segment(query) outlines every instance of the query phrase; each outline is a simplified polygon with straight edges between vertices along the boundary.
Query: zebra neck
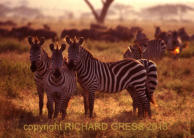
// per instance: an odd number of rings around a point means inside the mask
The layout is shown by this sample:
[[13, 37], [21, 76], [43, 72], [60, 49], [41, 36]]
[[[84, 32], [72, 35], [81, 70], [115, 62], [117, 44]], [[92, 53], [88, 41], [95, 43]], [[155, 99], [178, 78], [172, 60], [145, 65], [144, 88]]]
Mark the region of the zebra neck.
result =
[[87, 70], [89, 64], [91, 64], [96, 61], [97, 61], [97, 59], [93, 57], [93, 55], [88, 51], [84, 48], [82, 46], [80, 53], [81, 51], [81, 54], [80, 59], [81, 59], [79, 63], [77, 64], [76, 69], [78, 72], [78, 74]]

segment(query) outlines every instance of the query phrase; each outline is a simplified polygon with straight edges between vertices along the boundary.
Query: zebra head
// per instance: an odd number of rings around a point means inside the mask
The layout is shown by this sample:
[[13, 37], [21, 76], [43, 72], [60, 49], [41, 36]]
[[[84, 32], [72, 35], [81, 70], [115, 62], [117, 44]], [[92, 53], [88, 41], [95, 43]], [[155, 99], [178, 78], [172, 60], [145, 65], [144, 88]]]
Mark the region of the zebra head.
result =
[[80, 53], [81, 46], [84, 40], [84, 39], [82, 36], [77, 43], [75, 38], [73, 41], [68, 37], [66, 37], [66, 41], [69, 45], [68, 52], [68, 65], [70, 69], [75, 69], [76, 65], [80, 62], [81, 58]]
[[44, 41], [44, 39], [43, 38], [37, 39], [39, 38], [34, 38], [34, 42], [33, 43], [33, 39], [32, 37], [28, 37], [28, 41], [31, 47], [30, 48], [30, 58], [31, 64], [30, 68], [32, 72], [35, 72], [37, 69], [37, 64], [39, 64], [41, 60], [41, 46], [43, 45]]
[[51, 70], [53, 71], [53, 75], [57, 78], [59, 78], [61, 75], [61, 70], [63, 66], [64, 61], [63, 60], [63, 56], [62, 54], [66, 47], [66, 45], [64, 44], [62, 44], [60, 49], [58, 48], [58, 44], [56, 49], [55, 50], [54, 45], [55, 44], [50, 44], [50, 49], [52, 53], [51, 60]]

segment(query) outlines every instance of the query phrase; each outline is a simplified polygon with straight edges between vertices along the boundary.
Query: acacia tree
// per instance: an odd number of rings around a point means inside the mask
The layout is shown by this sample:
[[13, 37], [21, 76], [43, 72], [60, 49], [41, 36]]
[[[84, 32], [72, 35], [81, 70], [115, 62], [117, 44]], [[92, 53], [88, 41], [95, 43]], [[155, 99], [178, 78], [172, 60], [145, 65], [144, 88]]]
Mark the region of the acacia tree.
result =
[[103, 24], [107, 14], [108, 10], [110, 6], [114, 0], [101, 0], [103, 6], [100, 12], [100, 14], [98, 14], [97, 10], [95, 10], [93, 6], [89, 1], [90, 0], [84, 0], [91, 10], [93, 15], [94, 15], [95, 19], [96, 19], [97, 23], [102, 24]]

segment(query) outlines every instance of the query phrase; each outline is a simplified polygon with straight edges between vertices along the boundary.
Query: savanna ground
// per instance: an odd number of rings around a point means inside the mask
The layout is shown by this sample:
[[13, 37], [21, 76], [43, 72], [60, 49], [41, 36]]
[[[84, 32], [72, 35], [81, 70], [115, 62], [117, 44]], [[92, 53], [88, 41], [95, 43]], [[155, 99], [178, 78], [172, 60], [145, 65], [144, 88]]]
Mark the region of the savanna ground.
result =
[[[154, 94], [158, 107], [152, 106], [152, 119], [139, 119], [136, 117], [132, 116], [132, 101], [130, 96], [125, 90], [119, 93], [113, 94], [101, 93], [97, 92], [94, 109], [94, 118], [85, 117], [84, 112], [83, 100], [80, 93], [81, 90], [79, 86], [76, 94], [72, 97], [67, 110], [67, 118], [63, 121], [60, 120], [60, 116], [56, 119], [51, 121], [47, 119], [46, 95], [44, 99], [43, 116], [39, 118], [38, 97], [32, 73], [29, 68], [30, 64], [29, 55], [29, 45], [26, 40], [20, 42], [15, 39], [0, 38], [0, 112], [0, 137], [15, 137], [19, 138], [26, 137], [51, 137], [85, 137], [129, 137], [137, 138], [146, 137], [155, 137], [162, 138], [171, 137], [175, 138], [190, 137], [194, 137], [194, 104], [193, 100], [194, 96], [194, 61], [194, 42], [189, 42], [189, 47], [184, 50], [179, 59], [175, 59], [168, 55], [166, 55], [161, 61], [156, 61], [158, 68], [159, 84]], [[92, 52], [94, 56], [98, 58], [102, 61], [113, 61], [120, 60], [129, 43], [130, 42], [120, 42], [116, 43], [106, 42], [100, 42], [87, 40], [84, 45]], [[60, 33], [64, 27], [72, 27], [81, 28], [88, 27], [88, 23], [72, 22], [51, 23], [51, 29]], [[166, 23], [161, 26], [163, 30], [175, 29], [184, 26], [189, 34], [194, 34], [194, 26], [190, 23], [181, 24], [179, 23]], [[128, 22], [122, 24], [129, 26], [136, 25], [142, 27], [149, 38], [153, 38], [154, 29], [154, 25], [162, 25], [157, 23], [126, 23]], [[50, 41], [47, 41], [43, 47], [50, 55], [49, 47]], [[114, 24], [106, 23], [113, 27], [116, 23]], [[67, 57], [67, 52], [63, 55]]]

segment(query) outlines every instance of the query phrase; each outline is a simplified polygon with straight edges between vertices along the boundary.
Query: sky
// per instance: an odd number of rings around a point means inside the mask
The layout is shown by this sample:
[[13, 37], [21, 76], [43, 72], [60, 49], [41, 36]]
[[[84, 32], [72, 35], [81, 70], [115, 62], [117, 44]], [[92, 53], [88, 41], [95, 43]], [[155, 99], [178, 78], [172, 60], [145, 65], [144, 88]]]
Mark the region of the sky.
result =
[[[17, 6], [21, 4], [23, 2], [27, 3], [28, 6], [36, 8], [40, 8], [45, 12], [43, 13], [52, 14], [58, 14], [60, 15], [64, 13], [64, 10], [68, 10], [73, 11], [76, 15], [76, 13], [85, 12], [90, 12], [90, 10], [89, 8], [84, 1], [85, 0], [1, 0], [0, 3], [6, 3], [10, 5], [11, 6]], [[121, 3], [125, 4], [130, 5], [136, 9], [137, 10], [150, 6], [161, 4], [173, 3], [173, 4], [177, 3], [181, 3], [189, 5], [194, 7], [194, 0], [114, 0], [114, 3]], [[101, 7], [101, 0], [89, 0], [94, 6], [96, 9]]]

